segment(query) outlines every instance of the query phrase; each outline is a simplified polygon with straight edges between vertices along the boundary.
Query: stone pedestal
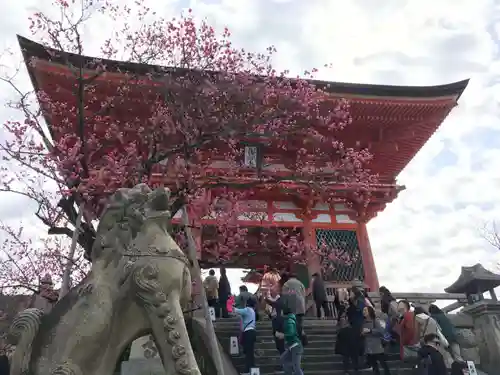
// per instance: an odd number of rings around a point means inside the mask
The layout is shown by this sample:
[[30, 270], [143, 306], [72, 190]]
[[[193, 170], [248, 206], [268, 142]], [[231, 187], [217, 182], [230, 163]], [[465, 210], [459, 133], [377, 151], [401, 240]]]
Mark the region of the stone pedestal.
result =
[[473, 319], [475, 333], [477, 337], [477, 343], [481, 362], [480, 367], [488, 373], [493, 374], [497, 372], [500, 367], [500, 305], [499, 301], [483, 300], [463, 308], [463, 313], [469, 314]]
[[151, 335], [147, 336], [144, 336], [137, 339], [132, 343], [129, 360], [122, 362], [121, 369], [121, 375], [165, 375], [161, 359], [160, 359], [157, 348]]

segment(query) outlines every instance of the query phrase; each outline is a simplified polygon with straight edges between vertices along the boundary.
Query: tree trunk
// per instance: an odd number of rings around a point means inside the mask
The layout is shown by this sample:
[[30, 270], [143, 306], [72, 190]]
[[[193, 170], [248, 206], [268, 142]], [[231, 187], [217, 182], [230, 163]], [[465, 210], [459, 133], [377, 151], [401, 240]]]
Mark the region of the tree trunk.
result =
[[83, 208], [83, 203], [79, 205], [79, 210], [75, 225], [75, 227], [72, 238], [72, 242], [64, 270], [62, 280], [61, 288], [59, 292], [59, 300], [63, 298], [67, 294], [71, 287], [71, 272], [73, 265], [74, 256], [78, 242], [80, 232], [80, 228], [84, 209]]
[[217, 375], [223, 375], [223, 365], [218, 343], [213, 324], [210, 316], [207, 299], [204, 288], [202, 284], [201, 268], [197, 259], [197, 253], [196, 244], [192, 235], [186, 206], [183, 206], [182, 211], [182, 221], [186, 236], [188, 245], [188, 256], [192, 262], [193, 265], [192, 274], [196, 283], [200, 286], [201, 293], [200, 294], [200, 301], [198, 301], [202, 307], [206, 323], [209, 339], [209, 348], [217, 370]]

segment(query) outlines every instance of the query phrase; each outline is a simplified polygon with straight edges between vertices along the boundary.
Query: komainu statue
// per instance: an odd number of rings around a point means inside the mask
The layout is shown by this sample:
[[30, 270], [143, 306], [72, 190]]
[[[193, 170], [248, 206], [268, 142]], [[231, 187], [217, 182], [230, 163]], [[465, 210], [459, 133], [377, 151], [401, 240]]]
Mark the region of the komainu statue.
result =
[[123, 350], [135, 339], [146, 334], [152, 334], [159, 350], [166, 374], [193, 375], [200, 374], [187, 332], [183, 312], [191, 298], [191, 284], [190, 265], [186, 256], [168, 233], [170, 215], [168, 211], [169, 191], [162, 188], [153, 191], [142, 183], [131, 189], [120, 189], [111, 197], [99, 224], [92, 254], [92, 269], [88, 276], [62, 299], [45, 315], [38, 309], [27, 309], [17, 316], [11, 325], [11, 335], [17, 339], [17, 346], [11, 362], [11, 375], [111, 375]]

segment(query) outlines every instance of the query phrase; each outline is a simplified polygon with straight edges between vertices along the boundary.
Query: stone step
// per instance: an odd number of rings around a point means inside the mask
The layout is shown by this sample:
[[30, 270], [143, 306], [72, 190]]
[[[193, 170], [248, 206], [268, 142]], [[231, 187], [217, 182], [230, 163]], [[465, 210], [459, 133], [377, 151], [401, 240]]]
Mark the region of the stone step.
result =
[[[335, 343], [337, 340], [337, 336], [335, 335], [324, 333], [316, 333], [312, 334], [307, 331], [307, 337], [309, 342], [316, 341], [327, 341]], [[256, 337], [257, 342], [274, 342], [274, 337], [271, 332], [266, 333], [258, 333]], [[239, 337], [239, 334], [235, 333], [229, 333], [225, 334], [223, 333], [217, 332], [217, 336], [221, 341], [225, 340], [229, 342], [231, 337]]]
[[[303, 320], [304, 324], [309, 325], [336, 325], [337, 323], [336, 319], [325, 319], [307, 318], [303, 318]], [[239, 317], [234, 317], [236, 318], [226, 318], [228, 319], [220, 318], [215, 320], [213, 324], [233, 324], [241, 322]], [[260, 324], [269, 324], [271, 323], [271, 319], [261, 319], [257, 321], [258, 326]]]
[[[330, 347], [317, 347], [315, 348], [308, 345], [304, 351], [304, 357], [322, 355], [332, 356], [333, 349]], [[256, 348], [256, 356], [261, 357], [266, 357], [268, 358], [273, 357], [277, 357], [278, 353], [275, 346], [264, 348], [260, 346]], [[225, 350], [229, 353], [229, 346], [222, 345]]]
[[[321, 363], [342, 364], [342, 358], [340, 355], [334, 354], [331, 352], [328, 354], [324, 353], [320, 354], [313, 354], [304, 352], [303, 361]], [[279, 364], [279, 356], [277, 351], [271, 352], [267, 352], [263, 353], [257, 349], [255, 354], [257, 363], [270, 364]], [[399, 355], [395, 354], [388, 354], [386, 358], [389, 362], [394, 363], [399, 362]], [[230, 357], [236, 362], [244, 361], [244, 356], [242, 352], [239, 355]], [[402, 363], [403, 367], [406, 367], [406, 364]], [[360, 359], [364, 361], [365, 356]]]
[[[304, 375], [344, 375], [343, 370], [316, 370], [314, 371], [309, 371]], [[413, 375], [413, 369], [405, 368], [406, 369], [401, 369], [391, 372], [391, 374], [396, 375]], [[264, 372], [262, 371], [259, 373], [262, 375], [284, 375], [283, 371]], [[372, 369], [368, 368], [360, 370], [360, 375], [366, 375], [373, 374]]]
[[[302, 360], [302, 369], [306, 372], [320, 370], [342, 370], [342, 357], [338, 356], [329, 356], [305, 357]], [[281, 364], [276, 352], [275, 357], [263, 358], [256, 357], [256, 366], [267, 373], [281, 370]], [[410, 368], [410, 365], [400, 362], [399, 359], [389, 358], [388, 362], [390, 369], [405, 368]], [[233, 357], [233, 362], [240, 372], [244, 369], [245, 359], [242, 355], [237, 357]], [[360, 363], [361, 367], [368, 367], [364, 362]], [[360, 358], [361, 361], [364, 361], [364, 358]]]
[[[308, 344], [304, 351], [302, 362], [302, 368], [307, 375], [343, 375], [341, 356], [334, 354], [338, 328], [335, 320], [319, 320], [314, 318], [304, 319], [304, 329], [308, 337]], [[256, 363], [260, 370], [260, 375], [281, 375], [282, 371], [272, 332], [271, 320], [262, 320], [257, 323], [257, 339], [255, 349]], [[225, 351], [229, 354], [230, 336], [239, 336], [240, 324], [239, 319], [219, 319], [215, 324], [216, 333]], [[398, 350], [388, 355], [388, 361], [393, 374], [406, 375], [411, 375], [411, 366], [400, 361]], [[243, 372], [244, 368], [244, 357], [242, 353], [237, 356], [232, 356], [232, 360], [238, 371]], [[361, 374], [372, 374], [372, 369], [364, 369]], [[360, 360], [365, 361], [363, 356]]]
[[[307, 351], [312, 349], [327, 348], [333, 353], [335, 345], [335, 341], [331, 340], [313, 340], [315, 341], [310, 341], [305, 349]], [[256, 350], [260, 350], [275, 349], [275, 342], [271, 340], [261, 342], [257, 341], [255, 345]], [[219, 340], [224, 349], [229, 352], [230, 341], [228, 340], [225, 341]]]
[[[343, 368], [342, 361], [329, 362], [303, 361], [302, 362], [302, 368], [304, 372], [308, 374], [314, 371], [329, 371], [342, 370]], [[263, 361], [256, 358], [256, 365], [260, 370], [261, 373], [266, 374], [270, 374], [282, 371], [282, 367], [278, 360], [272, 361]], [[390, 369], [396, 371], [396, 369], [411, 368], [408, 364], [403, 367], [399, 361], [389, 361], [388, 363]], [[244, 358], [236, 358], [233, 363], [238, 371], [243, 372], [244, 370]], [[362, 368], [367, 368], [368, 366], [364, 364], [360, 364]]]
[[[331, 318], [327, 319], [318, 319], [314, 317], [305, 317], [304, 316], [303, 321], [309, 323], [310, 321], [313, 325], [316, 322], [322, 323], [320, 322], [336, 322], [336, 319]], [[240, 318], [236, 316], [229, 318], [218, 318], [214, 321], [219, 322], [235, 322], [239, 321]], [[265, 317], [267, 318], [261, 318], [256, 322], [259, 323], [270, 322], [271, 320], [272, 319]]]
[[[303, 328], [305, 332], [317, 332], [321, 333], [323, 332], [332, 334], [336, 334], [338, 331], [337, 327], [332, 325], [324, 326], [326, 325], [304, 325]], [[237, 324], [226, 325], [215, 325], [214, 327], [215, 331], [224, 332], [230, 332], [235, 331], [239, 332], [241, 328], [240, 324], [236, 325]], [[264, 325], [257, 325], [255, 329], [259, 332], [268, 332], [272, 331], [272, 324], [266, 324]]]
[[[334, 327], [319, 327], [311, 326], [309, 327], [304, 327], [304, 332], [308, 335], [312, 334], [321, 335], [336, 335], [338, 330]], [[216, 327], [215, 330], [218, 334], [225, 335], [233, 335], [240, 332], [240, 326], [236, 327]], [[272, 326], [270, 325], [268, 326], [257, 326], [256, 330], [258, 335], [265, 334], [272, 334]]]

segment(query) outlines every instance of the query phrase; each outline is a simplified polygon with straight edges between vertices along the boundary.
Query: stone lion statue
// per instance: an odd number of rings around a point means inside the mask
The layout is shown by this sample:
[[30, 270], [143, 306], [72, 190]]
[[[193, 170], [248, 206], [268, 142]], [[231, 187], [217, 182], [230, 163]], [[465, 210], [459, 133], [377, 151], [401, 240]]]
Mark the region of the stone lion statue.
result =
[[11, 335], [17, 339], [17, 346], [12, 358], [11, 375], [111, 375], [122, 352], [134, 339], [147, 334], [153, 334], [166, 374], [195, 375], [200, 373], [189, 339], [183, 315], [191, 298], [191, 285], [190, 265], [186, 256], [168, 233], [169, 217], [169, 191], [163, 188], [152, 191], [148, 186], [141, 184], [131, 189], [119, 189], [110, 199], [98, 227], [97, 236], [92, 253], [92, 269], [88, 276], [55, 305], [51, 312], [45, 315], [38, 309], [28, 309], [20, 313], [14, 320], [11, 327]]

